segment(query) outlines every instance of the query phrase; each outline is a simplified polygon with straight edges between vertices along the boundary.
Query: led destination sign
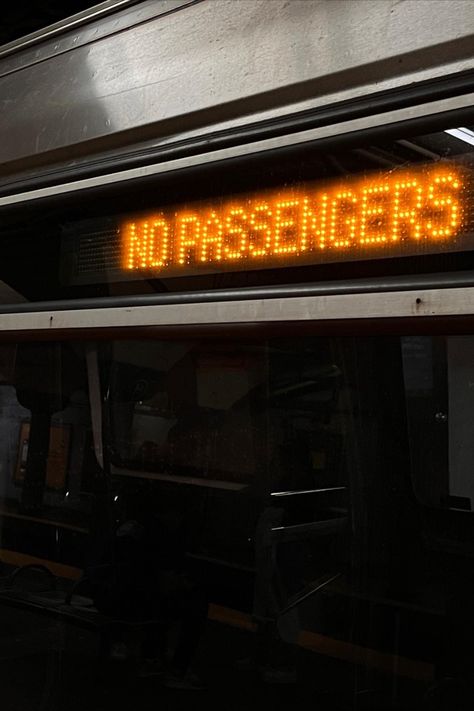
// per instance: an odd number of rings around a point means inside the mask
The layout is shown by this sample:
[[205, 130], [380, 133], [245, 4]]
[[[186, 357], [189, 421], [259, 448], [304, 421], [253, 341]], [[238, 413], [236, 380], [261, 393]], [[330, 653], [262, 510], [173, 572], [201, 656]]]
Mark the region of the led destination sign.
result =
[[153, 212], [123, 221], [119, 228], [122, 270], [129, 273], [145, 271], [161, 277], [233, 270], [258, 269], [359, 259], [429, 253], [458, 248], [455, 244], [466, 223], [466, 173], [456, 166], [438, 164], [420, 169], [385, 172], [366, 177], [353, 177], [341, 182], [307, 182], [290, 189], [251, 193], [207, 202], [191, 203]]

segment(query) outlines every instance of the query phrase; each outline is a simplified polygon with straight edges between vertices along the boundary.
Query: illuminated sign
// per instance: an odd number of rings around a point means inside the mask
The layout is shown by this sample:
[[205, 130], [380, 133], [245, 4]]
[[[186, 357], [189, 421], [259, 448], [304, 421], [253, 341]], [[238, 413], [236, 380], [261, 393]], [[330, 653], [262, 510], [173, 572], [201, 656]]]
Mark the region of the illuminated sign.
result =
[[124, 221], [119, 227], [120, 235], [122, 269], [127, 272], [147, 272], [162, 277], [232, 270], [257, 269], [401, 255], [424, 253], [450, 247], [464, 226], [463, 190], [466, 186], [465, 174], [458, 166], [438, 165], [403, 171], [384, 172], [366, 177], [351, 177], [343, 182], [309, 182], [290, 188], [254, 193], [179, 206], [157, 211]]

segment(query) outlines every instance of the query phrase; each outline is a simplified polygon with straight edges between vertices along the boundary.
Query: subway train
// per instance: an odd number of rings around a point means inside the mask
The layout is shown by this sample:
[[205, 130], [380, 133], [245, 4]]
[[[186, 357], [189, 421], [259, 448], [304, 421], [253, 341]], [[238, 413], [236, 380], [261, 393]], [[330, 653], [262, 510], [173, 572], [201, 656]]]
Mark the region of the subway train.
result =
[[0, 641], [2, 704], [6, 711], [151, 708], [151, 704], [183, 709], [201, 700], [211, 709], [312, 707], [329, 711], [472, 709], [474, 696], [474, 6], [470, 0], [125, 0], [104, 3], [0, 47]]

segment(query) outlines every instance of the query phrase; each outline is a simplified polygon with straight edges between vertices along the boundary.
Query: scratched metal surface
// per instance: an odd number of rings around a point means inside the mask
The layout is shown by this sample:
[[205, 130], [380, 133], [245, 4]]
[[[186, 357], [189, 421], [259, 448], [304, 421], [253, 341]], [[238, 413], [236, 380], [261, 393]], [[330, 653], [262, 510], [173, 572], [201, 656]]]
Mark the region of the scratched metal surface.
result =
[[474, 3], [469, 0], [452, 0], [436, 3], [436, 14], [431, 0], [271, 0], [208, 0], [184, 5], [180, 0], [146, 1], [80, 27], [33, 44], [0, 58], [0, 172], [10, 176], [53, 163], [69, 164], [98, 153], [171, 140], [174, 135], [190, 135], [335, 101], [474, 67]]

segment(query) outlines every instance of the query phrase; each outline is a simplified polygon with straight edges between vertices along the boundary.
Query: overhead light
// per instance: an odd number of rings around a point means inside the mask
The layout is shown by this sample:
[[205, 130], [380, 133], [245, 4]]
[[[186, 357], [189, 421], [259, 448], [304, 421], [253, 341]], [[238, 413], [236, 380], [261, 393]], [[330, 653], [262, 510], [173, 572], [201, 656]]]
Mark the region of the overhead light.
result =
[[462, 127], [453, 129], [445, 130], [445, 134], [446, 133], [467, 143], [474, 146], [474, 132], [468, 128]]

